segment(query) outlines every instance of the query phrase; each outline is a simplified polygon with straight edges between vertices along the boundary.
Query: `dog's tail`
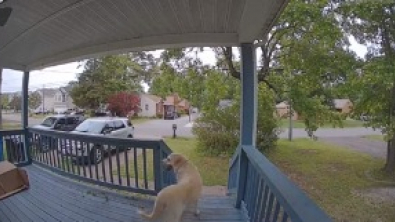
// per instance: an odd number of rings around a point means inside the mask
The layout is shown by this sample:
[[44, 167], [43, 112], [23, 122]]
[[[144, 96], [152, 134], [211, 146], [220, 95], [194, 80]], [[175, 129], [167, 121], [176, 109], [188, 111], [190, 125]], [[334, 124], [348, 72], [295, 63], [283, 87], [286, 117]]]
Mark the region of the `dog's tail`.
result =
[[166, 205], [162, 204], [155, 203], [154, 205], [153, 212], [152, 210], [151, 214], [148, 214], [141, 209], [138, 210], [138, 213], [145, 219], [149, 220], [153, 220], [157, 219], [160, 214], [161, 214], [165, 207], [165, 206]]

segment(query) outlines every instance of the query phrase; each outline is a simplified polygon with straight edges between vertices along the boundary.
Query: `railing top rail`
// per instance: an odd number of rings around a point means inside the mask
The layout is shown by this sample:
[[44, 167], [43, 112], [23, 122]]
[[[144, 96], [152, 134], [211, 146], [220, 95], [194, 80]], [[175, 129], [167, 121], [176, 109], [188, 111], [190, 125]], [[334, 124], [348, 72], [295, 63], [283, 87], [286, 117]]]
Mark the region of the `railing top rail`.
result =
[[60, 131], [56, 131], [43, 129], [29, 128], [28, 129], [30, 133], [35, 133], [46, 136], [51, 136], [57, 138], [72, 139], [77, 140], [83, 142], [92, 142], [100, 144], [117, 144], [132, 145], [137, 147], [140, 146], [147, 148], [155, 149], [158, 148], [158, 144], [163, 141], [160, 139], [142, 139], [122, 138], [118, 138], [109, 136], [107, 137], [95, 135], [87, 134], [82, 134]]
[[275, 196], [292, 220], [294, 222], [318, 221], [323, 222], [328, 222], [332, 221], [323, 210], [319, 207], [299, 188], [295, 185], [273, 164], [260, 152], [254, 146], [243, 146], [242, 151], [246, 153], [250, 163], [255, 167], [257, 171], [263, 178], [268, 185]]
[[0, 130], [0, 135], [5, 136], [20, 134], [24, 132], [24, 129], [13, 129], [11, 130]]

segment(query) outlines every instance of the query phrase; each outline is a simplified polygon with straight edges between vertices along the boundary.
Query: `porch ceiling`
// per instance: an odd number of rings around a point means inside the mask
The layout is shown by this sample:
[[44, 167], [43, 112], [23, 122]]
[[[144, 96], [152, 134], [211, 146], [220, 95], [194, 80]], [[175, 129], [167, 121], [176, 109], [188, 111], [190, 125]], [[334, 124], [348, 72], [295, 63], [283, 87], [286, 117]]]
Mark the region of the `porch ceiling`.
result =
[[268, 32], [273, 22], [285, 6], [288, 0], [28, 0], [9, 0], [0, 5], [0, 8], [11, 7], [13, 11], [6, 25], [0, 28], [0, 67], [21, 70], [32, 70], [87, 58], [107, 53], [116, 53], [141, 50], [150, 50], [170, 47], [215, 46], [235, 46], [241, 43], [252, 42]]

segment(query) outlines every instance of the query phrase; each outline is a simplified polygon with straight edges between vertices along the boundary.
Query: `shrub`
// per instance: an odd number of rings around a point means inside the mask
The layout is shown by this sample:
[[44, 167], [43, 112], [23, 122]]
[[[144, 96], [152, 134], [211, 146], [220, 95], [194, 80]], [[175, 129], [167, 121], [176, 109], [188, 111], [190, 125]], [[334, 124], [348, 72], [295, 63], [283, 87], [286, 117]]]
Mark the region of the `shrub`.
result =
[[[234, 99], [235, 103], [231, 106], [223, 109], [218, 109], [213, 104], [213, 108], [205, 111], [203, 116], [197, 119], [192, 132], [197, 136], [198, 144], [198, 151], [208, 155], [232, 155], [239, 143], [240, 133], [240, 97], [236, 96]], [[259, 87], [257, 130], [256, 146], [259, 150], [263, 151], [271, 148], [275, 146], [278, 139], [279, 130], [278, 129], [278, 119], [274, 117], [273, 113], [275, 113], [275, 106], [272, 92], [268, 90], [264, 85]]]

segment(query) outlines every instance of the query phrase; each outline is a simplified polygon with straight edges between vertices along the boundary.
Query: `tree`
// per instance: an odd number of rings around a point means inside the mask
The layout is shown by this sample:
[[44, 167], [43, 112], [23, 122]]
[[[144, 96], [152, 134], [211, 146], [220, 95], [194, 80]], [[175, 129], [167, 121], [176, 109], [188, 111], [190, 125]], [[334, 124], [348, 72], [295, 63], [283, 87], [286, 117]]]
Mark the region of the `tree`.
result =
[[337, 9], [343, 29], [354, 37], [359, 43], [368, 45], [368, 53], [365, 58], [363, 65], [359, 71], [354, 73], [352, 80], [347, 84], [351, 94], [357, 95], [354, 109], [355, 115], [368, 114], [371, 118], [365, 125], [377, 128], [381, 128], [388, 141], [387, 146], [387, 157], [384, 169], [388, 172], [395, 173], [395, 70], [395, 3], [380, 1], [366, 1], [348, 2], [341, 1]]
[[136, 94], [125, 92], [122, 92], [111, 95], [108, 100], [108, 108], [113, 115], [120, 116], [127, 116], [131, 111], [135, 113], [137, 113], [140, 107], [139, 108], [140, 103], [140, 99]]
[[[271, 30], [268, 35], [261, 37], [257, 44], [263, 55], [259, 60], [261, 67], [258, 72], [258, 81], [263, 83], [276, 94], [276, 100], [284, 99], [295, 104], [294, 109], [303, 115], [307, 133], [312, 136], [314, 131], [326, 122], [341, 123], [340, 118], [333, 108], [333, 96], [336, 89], [330, 84], [345, 77], [355, 68], [354, 54], [347, 49], [348, 43], [344, 34], [338, 24], [335, 13], [332, 8], [332, 2], [325, 0], [292, 0]], [[221, 59], [219, 65], [223, 67], [225, 65], [233, 77], [240, 79], [239, 63], [234, 58], [233, 49], [229, 47], [222, 47], [215, 50]], [[295, 78], [294, 74], [301, 74]]]
[[97, 59], [91, 59], [86, 62], [83, 73], [78, 76], [77, 84], [73, 82], [74, 86], [70, 93], [75, 104], [80, 107], [90, 109], [96, 109], [108, 101], [109, 96], [114, 94], [114, 93], [126, 91], [142, 91], [140, 83], [142, 78], [136, 70], [138, 66], [127, 53], [123, 55], [117, 55], [107, 56]]
[[10, 108], [14, 109], [15, 112], [20, 111], [22, 107], [22, 100], [21, 96], [17, 95], [14, 95], [10, 102], [9, 107], [10, 105]]
[[3, 102], [2, 87], [2, 82], [3, 78], [2, 77], [3, 75], [2, 74], [3, 70], [0, 66], [0, 103], [1, 101], [0, 108], [0, 129], [4, 128], [3, 127], [3, 123], [2, 114], [4, 106], [3, 107]]
[[35, 109], [39, 107], [42, 101], [41, 101], [42, 99], [40, 93], [36, 92], [34, 92], [30, 94], [28, 100], [29, 98], [29, 108], [31, 109]]

